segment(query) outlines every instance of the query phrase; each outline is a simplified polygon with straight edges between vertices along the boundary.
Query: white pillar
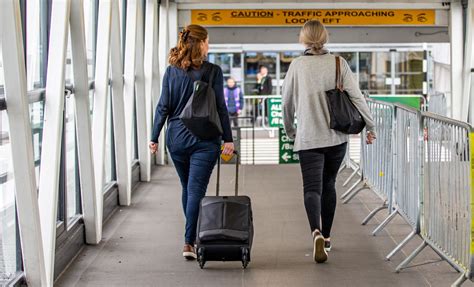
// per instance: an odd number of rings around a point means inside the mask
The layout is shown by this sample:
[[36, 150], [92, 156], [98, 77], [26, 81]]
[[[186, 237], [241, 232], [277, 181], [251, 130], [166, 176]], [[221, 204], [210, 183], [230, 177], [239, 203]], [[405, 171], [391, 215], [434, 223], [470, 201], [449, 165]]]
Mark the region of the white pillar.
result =
[[44, 259], [37, 191], [31, 130], [29, 115], [29, 107], [27, 91], [27, 83], [24, 56], [24, 49], [21, 25], [19, 0], [2, 0], [0, 4], [0, 45], [2, 50], [5, 84], [5, 98], [8, 108], [9, 133], [10, 137], [16, 201], [24, 270], [28, 286], [44, 286], [48, 284]]
[[41, 160], [41, 170], [39, 186], [39, 197], [40, 215], [45, 258], [45, 263], [47, 275], [47, 286], [52, 286], [54, 279], [54, 272], [57, 212], [58, 204], [59, 174], [63, 126], [64, 98], [66, 54], [68, 35], [70, 8], [70, 4], [71, 0], [56, 0], [52, 6], [50, 37], [48, 63], [44, 116], [44, 122]]
[[71, 42], [74, 82], [74, 90], [76, 126], [78, 153], [78, 162], [82, 195], [83, 217], [85, 226], [86, 242], [90, 244], [96, 244], [100, 242], [102, 231], [101, 217], [103, 206], [97, 204], [99, 198], [102, 199], [102, 188], [95, 187], [94, 172], [95, 169], [100, 169], [100, 164], [94, 167], [93, 160], [89, 94], [87, 54], [85, 36], [84, 10], [83, 0], [74, 0], [71, 4], [70, 26], [71, 36]]
[[146, 106], [147, 140], [148, 142], [151, 137], [153, 122], [154, 99], [160, 91], [159, 71], [157, 50], [158, 42], [158, 4], [157, 0], [146, 0], [146, 14], [145, 37], [144, 67], [145, 79]]
[[[169, 18], [168, 12], [169, 10], [169, 0], [164, 0], [160, 6], [159, 27], [159, 54], [158, 56], [159, 60], [160, 82], [160, 87], [162, 87], [162, 82], [166, 69], [168, 65], [168, 54], [170, 49], [169, 40], [169, 24], [168, 26]], [[157, 158], [157, 164], [161, 165], [165, 164], [165, 148], [166, 148], [164, 136], [164, 128], [160, 136], [159, 148]], [[162, 94], [158, 95], [153, 109], [155, 109], [161, 95]]]
[[466, 18], [466, 31], [465, 58], [464, 64], [463, 79], [464, 83], [463, 88], [463, 97], [466, 99], [463, 106], [469, 107], [469, 110], [464, 112], [469, 115], [469, 122], [471, 125], [474, 124], [474, 78], [473, 80], [474, 58], [473, 52], [474, 46], [474, 0], [469, 0], [467, 9]]
[[462, 109], [463, 101], [462, 97], [463, 83], [463, 48], [464, 44], [463, 37], [463, 13], [460, 1], [453, 1], [451, 4], [450, 11], [449, 28], [451, 48], [451, 81], [452, 105], [452, 112], [453, 118], [460, 120], [467, 120], [467, 115], [462, 115]]

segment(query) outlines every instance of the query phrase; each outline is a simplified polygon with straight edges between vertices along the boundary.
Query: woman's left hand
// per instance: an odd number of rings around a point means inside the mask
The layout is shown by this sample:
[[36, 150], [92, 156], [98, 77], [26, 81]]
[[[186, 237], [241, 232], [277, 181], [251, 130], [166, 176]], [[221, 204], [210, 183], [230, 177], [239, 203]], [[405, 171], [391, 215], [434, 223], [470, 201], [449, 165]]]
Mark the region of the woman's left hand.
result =
[[225, 155], [232, 155], [234, 151], [234, 144], [231, 142], [226, 142], [228, 143], [224, 143], [223, 146], [222, 154]]

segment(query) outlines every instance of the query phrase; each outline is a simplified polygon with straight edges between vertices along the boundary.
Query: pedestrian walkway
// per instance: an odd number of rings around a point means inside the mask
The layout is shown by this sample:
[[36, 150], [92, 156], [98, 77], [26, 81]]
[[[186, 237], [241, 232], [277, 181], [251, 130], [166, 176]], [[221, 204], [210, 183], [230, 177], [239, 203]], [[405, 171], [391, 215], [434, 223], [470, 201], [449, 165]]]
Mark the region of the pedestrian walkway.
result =
[[[58, 280], [56, 286], [264, 286], [352, 286], [449, 286], [459, 275], [447, 263], [440, 260], [435, 253], [428, 249], [414, 261], [415, 266], [398, 274], [394, 272], [396, 265], [422, 241], [414, 240], [390, 262], [383, 260], [386, 254], [410, 231], [410, 227], [397, 219], [376, 237], [371, 236], [371, 231], [386, 214], [382, 213], [367, 226], [361, 226], [360, 222], [380, 201], [369, 191], [365, 191], [347, 205], [338, 204], [333, 233], [333, 249], [326, 264], [315, 264], [311, 258], [311, 238], [303, 203], [301, 176], [298, 165], [262, 166], [242, 166], [240, 181], [243, 194], [249, 195], [252, 199], [254, 213], [255, 235], [252, 261], [247, 270], [242, 270], [240, 262], [208, 262], [204, 270], [199, 269], [197, 262], [185, 262], [180, 253], [182, 247], [183, 217], [181, 209], [179, 181], [172, 167], [162, 167], [154, 169], [151, 183], [141, 183], [133, 197], [133, 204], [128, 207], [120, 208], [105, 226], [104, 239], [100, 245], [86, 247]], [[222, 183], [224, 187], [223, 194], [232, 194], [232, 166], [224, 166]], [[344, 190], [340, 185], [351, 173], [346, 169], [338, 178], [338, 194]], [[209, 194], [215, 191], [214, 178], [209, 187]], [[463, 286], [474, 286], [470, 281]]]

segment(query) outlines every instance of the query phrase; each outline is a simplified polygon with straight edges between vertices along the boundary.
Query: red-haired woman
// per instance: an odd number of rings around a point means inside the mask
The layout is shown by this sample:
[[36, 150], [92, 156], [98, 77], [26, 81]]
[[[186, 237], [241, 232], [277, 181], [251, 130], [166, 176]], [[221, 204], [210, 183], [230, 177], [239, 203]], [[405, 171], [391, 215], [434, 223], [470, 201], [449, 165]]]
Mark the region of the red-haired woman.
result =
[[[209, 47], [208, 30], [198, 25], [189, 25], [180, 32], [177, 46], [171, 49], [169, 56], [169, 63], [163, 79], [162, 94], [156, 109], [152, 138], [149, 146], [152, 153], [156, 153], [158, 146], [158, 139], [164, 124], [168, 119], [167, 140], [167, 146], [181, 182], [182, 188], [182, 205], [186, 220], [183, 256], [188, 260], [196, 258], [194, 247], [200, 200], [205, 196], [210, 177], [220, 153], [221, 146], [223, 141], [223, 154], [231, 155], [234, 149], [230, 124], [223, 92], [223, 77], [222, 70], [217, 66], [205, 61]], [[215, 75], [212, 80], [216, 98], [217, 108], [223, 130], [223, 135], [212, 140], [202, 140], [192, 134], [183, 124], [179, 117], [193, 92], [193, 84], [195, 80], [203, 80], [208, 82], [211, 75]]]

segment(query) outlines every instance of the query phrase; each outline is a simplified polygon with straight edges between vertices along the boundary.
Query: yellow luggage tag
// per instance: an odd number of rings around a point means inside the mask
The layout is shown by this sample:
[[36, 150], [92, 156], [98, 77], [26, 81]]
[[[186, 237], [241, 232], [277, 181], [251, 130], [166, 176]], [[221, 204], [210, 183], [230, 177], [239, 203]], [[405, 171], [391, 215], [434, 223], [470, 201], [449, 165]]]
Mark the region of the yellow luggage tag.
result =
[[[233, 158], [233, 154], [230, 155], [226, 155], [221, 153], [221, 156], [222, 160], [226, 161], [224, 162], [228, 162]], [[221, 152], [224, 148], [224, 146], [221, 146]]]

